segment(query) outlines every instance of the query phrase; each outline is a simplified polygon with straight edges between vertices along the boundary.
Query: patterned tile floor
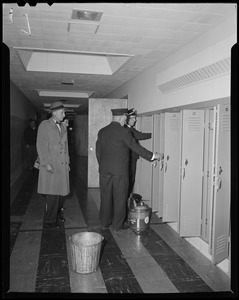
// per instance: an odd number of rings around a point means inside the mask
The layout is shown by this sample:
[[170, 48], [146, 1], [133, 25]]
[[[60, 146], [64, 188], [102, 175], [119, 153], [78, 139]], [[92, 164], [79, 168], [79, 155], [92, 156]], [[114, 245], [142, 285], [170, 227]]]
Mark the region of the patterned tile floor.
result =
[[[36, 193], [38, 170], [31, 171], [20, 190], [10, 209], [10, 245], [9, 249], [10, 255], [9, 285], [6, 295], [16, 297], [24, 294], [37, 296], [44, 294], [60, 297], [72, 295], [76, 293], [85, 294], [137, 294], [177, 296], [181, 294], [195, 296], [202, 293], [206, 296], [213, 297], [220, 294], [230, 295], [230, 281], [227, 275], [214, 265], [198, 251], [177, 235], [168, 225], [162, 223], [153, 213], [149, 228], [138, 236], [131, 228], [119, 233], [115, 233], [110, 229], [102, 230], [99, 225], [98, 208], [94, 200], [97, 190], [93, 192], [87, 189], [87, 160], [83, 158], [75, 158], [77, 166], [71, 174], [71, 195], [66, 199], [64, 214], [66, 221], [59, 229], [46, 229], [43, 225], [43, 221], [45, 209], [45, 197]], [[98, 271], [89, 274], [81, 274], [73, 271], [70, 238], [73, 234], [86, 231], [92, 231], [100, 233], [104, 238], [102, 244]], [[181, 256], [182, 251], [188, 255]]]

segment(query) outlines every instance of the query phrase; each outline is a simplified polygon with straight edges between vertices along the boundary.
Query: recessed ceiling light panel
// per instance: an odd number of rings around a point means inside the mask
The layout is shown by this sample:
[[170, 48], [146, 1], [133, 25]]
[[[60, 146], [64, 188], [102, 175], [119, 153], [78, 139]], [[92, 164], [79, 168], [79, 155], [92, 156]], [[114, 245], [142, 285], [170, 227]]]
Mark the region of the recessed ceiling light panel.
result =
[[73, 9], [72, 14], [72, 18], [73, 20], [88, 21], [99, 22], [102, 16], [103, 12], [98, 11], [82, 10]]

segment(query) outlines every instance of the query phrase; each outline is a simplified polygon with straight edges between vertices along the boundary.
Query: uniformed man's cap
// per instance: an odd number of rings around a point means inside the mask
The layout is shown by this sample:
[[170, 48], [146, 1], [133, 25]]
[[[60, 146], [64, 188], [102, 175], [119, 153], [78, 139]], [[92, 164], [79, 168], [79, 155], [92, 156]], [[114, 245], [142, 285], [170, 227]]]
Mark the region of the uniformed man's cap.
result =
[[137, 114], [136, 110], [133, 108], [129, 110], [128, 111], [128, 116], [136, 116]]
[[111, 109], [113, 117], [114, 116], [120, 116], [125, 114], [126, 116], [128, 112], [128, 109], [126, 108], [120, 108], [118, 109]]
[[63, 102], [57, 101], [59, 102], [54, 102], [50, 105], [50, 109], [51, 111], [64, 108], [63, 104], [61, 103]]

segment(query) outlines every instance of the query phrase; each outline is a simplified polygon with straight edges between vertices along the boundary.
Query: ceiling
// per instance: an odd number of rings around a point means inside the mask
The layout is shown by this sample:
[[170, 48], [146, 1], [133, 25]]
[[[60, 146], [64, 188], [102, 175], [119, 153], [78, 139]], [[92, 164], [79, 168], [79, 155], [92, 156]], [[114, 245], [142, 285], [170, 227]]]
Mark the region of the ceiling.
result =
[[[45, 112], [46, 108], [44, 105], [61, 99], [68, 107], [70, 116], [77, 114], [88, 114], [88, 97], [104, 98], [113, 91], [148, 68], [153, 66], [185, 45], [233, 15], [237, 4], [211, 3], [114, 3], [55, 3], [50, 6], [45, 3], [39, 3], [34, 6], [20, 6], [14, 3], [5, 3], [3, 7], [3, 42], [10, 48], [10, 78], [18, 88], [40, 112]], [[86, 20], [82, 20], [80, 10], [87, 11], [99, 11], [100, 15], [93, 14], [93, 19], [86, 11]]]

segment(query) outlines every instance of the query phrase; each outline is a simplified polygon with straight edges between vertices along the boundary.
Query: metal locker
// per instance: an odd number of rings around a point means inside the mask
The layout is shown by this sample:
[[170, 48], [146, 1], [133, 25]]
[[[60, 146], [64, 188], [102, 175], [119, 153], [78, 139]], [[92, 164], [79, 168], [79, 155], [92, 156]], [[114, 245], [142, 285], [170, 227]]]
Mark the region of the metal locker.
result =
[[[142, 196], [142, 198], [147, 205], [152, 206], [152, 198], [151, 200], [152, 194], [152, 163], [140, 157], [137, 162], [136, 177], [135, 187], [134, 191]], [[142, 117], [138, 118], [137, 124], [137, 130], [138, 130], [145, 133], [152, 133], [152, 138], [153, 136], [153, 120], [152, 116], [140, 116]], [[139, 141], [140, 144], [147, 149], [151, 151], [152, 151], [153, 147], [153, 138], [145, 140], [143, 140]]]
[[165, 113], [164, 118], [164, 164], [163, 168], [164, 172], [163, 179], [163, 214], [162, 221], [167, 222], [178, 221], [178, 197], [180, 185], [180, 137], [181, 117], [181, 113]]
[[229, 246], [230, 214], [230, 201], [231, 203], [230, 184], [231, 180], [230, 175], [231, 168], [230, 164], [231, 146], [230, 135], [231, 131], [230, 116], [230, 104], [225, 104], [223, 105], [217, 105], [216, 116], [215, 159], [213, 195], [213, 221], [211, 231], [212, 263], [218, 263], [228, 257], [229, 250]]
[[205, 242], [209, 243], [210, 232], [212, 216], [212, 200], [213, 178], [214, 157], [215, 143], [215, 118], [213, 109], [205, 109], [205, 126], [204, 149], [204, 162], [203, 175], [204, 173], [203, 182], [203, 187], [202, 210], [202, 226], [201, 237]]
[[201, 236], [201, 217], [202, 195], [203, 158], [204, 128], [204, 110], [182, 110], [182, 142], [181, 165], [181, 181], [180, 204], [180, 214], [179, 230], [180, 236], [188, 237], [191, 236]]
[[[161, 202], [162, 198], [162, 188], [160, 185], [161, 181], [160, 180], [160, 169], [162, 162], [163, 161], [154, 161], [153, 165], [152, 163], [153, 168], [152, 181], [152, 211], [157, 213], [158, 217], [161, 217], [162, 211], [162, 206]], [[156, 152], [163, 153], [163, 151], [161, 148], [162, 141], [161, 130], [161, 124], [162, 114], [157, 114], [153, 115], [153, 124], [154, 128], [153, 133], [153, 152]]]

